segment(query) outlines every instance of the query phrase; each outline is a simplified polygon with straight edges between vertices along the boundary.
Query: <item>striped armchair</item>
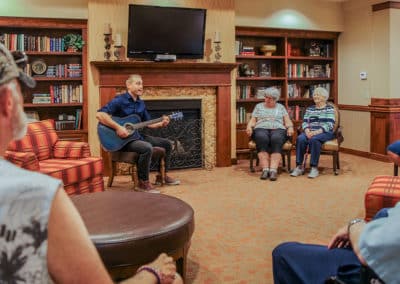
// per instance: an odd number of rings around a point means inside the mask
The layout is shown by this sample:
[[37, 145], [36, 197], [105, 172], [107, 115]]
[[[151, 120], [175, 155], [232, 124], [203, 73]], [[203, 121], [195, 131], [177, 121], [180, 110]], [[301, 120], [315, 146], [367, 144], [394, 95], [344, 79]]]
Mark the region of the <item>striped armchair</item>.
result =
[[29, 122], [27, 134], [20, 140], [12, 142], [8, 147], [5, 158], [11, 162], [23, 168], [43, 173], [62, 180], [66, 191], [70, 195], [92, 192], [104, 191], [103, 174], [103, 162], [101, 157], [91, 157], [88, 143], [82, 142], [63, 141], [59, 140], [55, 129], [53, 120], [44, 120], [30, 123]]

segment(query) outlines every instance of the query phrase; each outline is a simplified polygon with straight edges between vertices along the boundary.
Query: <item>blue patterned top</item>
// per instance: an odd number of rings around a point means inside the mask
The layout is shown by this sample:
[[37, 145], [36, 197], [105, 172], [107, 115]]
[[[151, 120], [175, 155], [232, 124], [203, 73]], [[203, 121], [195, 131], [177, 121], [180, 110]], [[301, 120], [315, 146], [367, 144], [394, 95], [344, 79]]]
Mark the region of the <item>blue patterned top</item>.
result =
[[314, 105], [307, 108], [303, 118], [302, 127], [304, 131], [307, 127], [312, 131], [321, 129], [325, 132], [333, 132], [335, 123], [335, 109], [332, 105], [328, 104], [323, 108], [318, 108]]

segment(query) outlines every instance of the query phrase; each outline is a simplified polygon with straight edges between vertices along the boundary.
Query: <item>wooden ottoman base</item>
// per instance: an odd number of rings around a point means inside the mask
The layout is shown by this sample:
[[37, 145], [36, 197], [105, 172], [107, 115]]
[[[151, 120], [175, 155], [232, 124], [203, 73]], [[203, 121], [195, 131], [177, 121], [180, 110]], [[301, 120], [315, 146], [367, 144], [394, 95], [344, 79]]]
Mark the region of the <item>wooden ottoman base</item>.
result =
[[396, 203], [400, 200], [400, 177], [396, 176], [388, 176], [379, 176], [375, 177], [368, 189], [365, 195], [365, 208], [366, 213], [365, 220], [367, 221], [371, 220], [378, 211], [383, 208], [388, 207], [394, 207]]

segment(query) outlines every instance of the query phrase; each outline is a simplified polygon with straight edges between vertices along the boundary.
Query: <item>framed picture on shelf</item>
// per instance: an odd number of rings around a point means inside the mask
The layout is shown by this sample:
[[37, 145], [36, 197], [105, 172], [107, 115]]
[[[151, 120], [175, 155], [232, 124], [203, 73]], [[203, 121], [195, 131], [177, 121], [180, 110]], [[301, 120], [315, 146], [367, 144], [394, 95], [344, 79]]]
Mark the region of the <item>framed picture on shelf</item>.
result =
[[271, 77], [271, 66], [270, 64], [261, 62], [259, 65], [259, 77]]

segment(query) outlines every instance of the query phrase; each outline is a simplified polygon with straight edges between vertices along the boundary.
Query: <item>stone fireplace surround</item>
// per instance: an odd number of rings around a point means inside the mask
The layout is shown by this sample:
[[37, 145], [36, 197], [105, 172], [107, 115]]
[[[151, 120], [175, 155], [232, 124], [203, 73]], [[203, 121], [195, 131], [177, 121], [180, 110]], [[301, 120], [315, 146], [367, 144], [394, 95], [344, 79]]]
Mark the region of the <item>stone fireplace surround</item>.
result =
[[[183, 62], [145, 62], [141, 61], [127, 62], [116, 62], [95, 61], [91, 62], [94, 67], [100, 94], [100, 105], [103, 105], [113, 98], [118, 91], [125, 88], [125, 82], [130, 74], [140, 74], [144, 82], [146, 99], [202, 99], [202, 117], [204, 121], [204, 156], [206, 168], [231, 166], [231, 160], [231, 87], [231, 71], [237, 66], [232, 63], [205, 63]], [[109, 161], [107, 153], [102, 150], [106, 173], [109, 173]]]

